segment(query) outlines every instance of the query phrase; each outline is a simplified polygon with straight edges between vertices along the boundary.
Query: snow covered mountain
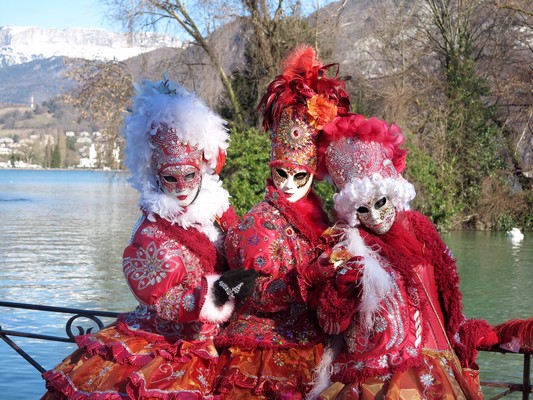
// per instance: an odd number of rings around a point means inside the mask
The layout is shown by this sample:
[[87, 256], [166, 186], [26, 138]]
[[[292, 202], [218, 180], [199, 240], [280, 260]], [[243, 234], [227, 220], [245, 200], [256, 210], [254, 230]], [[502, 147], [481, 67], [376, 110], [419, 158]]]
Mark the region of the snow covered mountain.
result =
[[162, 48], [181, 48], [182, 44], [178, 39], [160, 34], [148, 33], [129, 35], [125, 33], [115, 33], [101, 29], [72, 28], [68, 29], [46, 29], [37, 27], [3, 26], [0, 30], [0, 103], [28, 105], [32, 102], [39, 103], [52, 98], [72, 87], [74, 83], [64, 78], [65, 65], [64, 58], [81, 58], [91, 60], [126, 60]]
[[148, 33], [130, 35], [126, 33], [116, 33], [100, 29], [73, 28], [65, 29], [47, 29], [36, 27], [4, 26], [0, 28], [0, 68], [53, 57], [66, 57], [109, 60], [113, 59], [124, 60], [161, 47], [181, 47], [182, 43], [178, 39], [160, 34]]

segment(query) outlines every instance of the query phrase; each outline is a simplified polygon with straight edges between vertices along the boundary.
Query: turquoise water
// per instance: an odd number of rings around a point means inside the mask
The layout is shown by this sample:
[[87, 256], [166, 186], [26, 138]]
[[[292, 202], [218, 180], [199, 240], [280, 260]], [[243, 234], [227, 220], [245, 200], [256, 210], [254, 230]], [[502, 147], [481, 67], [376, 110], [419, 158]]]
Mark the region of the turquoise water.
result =
[[[125, 311], [134, 308], [135, 302], [123, 278], [121, 266], [122, 251], [128, 242], [132, 227], [138, 217], [137, 194], [128, 184], [123, 173], [111, 172], [39, 170], [33, 171], [0, 169], [0, 300], [110, 311]], [[533, 238], [529, 232], [521, 243], [513, 244], [503, 233], [465, 232], [442, 233], [443, 240], [449, 245], [458, 261], [465, 313], [469, 317], [485, 319], [494, 325], [512, 318], [527, 318], [533, 316], [531, 301], [533, 297]], [[37, 400], [44, 391], [44, 385], [39, 372], [0, 340], [0, 398], [12, 400]], [[53, 335], [63, 335], [67, 317], [48, 313], [0, 308], [0, 325], [5, 329], [30, 331]], [[510, 355], [480, 353], [479, 362], [482, 369], [482, 379], [497, 379], [507, 381], [519, 381], [521, 377], [521, 358]], [[70, 344], [16, 338], [15, 342], [46, 368], [52, 368], [75, 348]], [[517, 399], [519, 395], [507, 397]]]

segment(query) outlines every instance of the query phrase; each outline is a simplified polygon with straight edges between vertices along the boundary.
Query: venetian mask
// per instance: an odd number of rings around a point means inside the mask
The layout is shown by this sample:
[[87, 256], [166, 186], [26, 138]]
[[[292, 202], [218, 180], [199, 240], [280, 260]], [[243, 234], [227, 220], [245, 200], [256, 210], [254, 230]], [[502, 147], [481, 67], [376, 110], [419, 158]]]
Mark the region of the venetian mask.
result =
[[190, 165], [174, 165], [163, 168], [159, 173], [159, 184], [163, 192], [169, 196], [177, 200], [178, 204], [183, 207], [189, 206], [195, 199], [200, 189], [202, 178], [200, 170], [194, 166]]
[[307, 196], [311, 188], [314, 176], [305, 169], [303, 168], [295, 168], [276, 166], [271, 169], [272, 177], [275, 187], [286, 195], [288, 202], [295, 202]]
[[379, 196], [379, 197], [372, 199], [369, 203], [362, 205], [357, 208], [357, 216], [362, 225], [375, 234], [380, 235], [387, 233], [394, 223], [396, 216], [396, 210], [392, 202], [387, 197]]

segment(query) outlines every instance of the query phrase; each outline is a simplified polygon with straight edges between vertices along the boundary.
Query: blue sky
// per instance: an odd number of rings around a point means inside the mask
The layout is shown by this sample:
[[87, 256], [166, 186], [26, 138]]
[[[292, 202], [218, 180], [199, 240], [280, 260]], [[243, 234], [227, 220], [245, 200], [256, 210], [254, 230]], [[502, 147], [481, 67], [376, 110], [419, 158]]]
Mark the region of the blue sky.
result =
[[115, 31], [121, 31], [120, 24], [109, 20], [105, 18], [106, 12], [106, 8], [100, 0], [0, 0], [0, 26], [12, 25], [17, 26], [35, 26], [45, 28], [55, 28], [62, 29], [75, 27], [90, 28], [100, 28]]

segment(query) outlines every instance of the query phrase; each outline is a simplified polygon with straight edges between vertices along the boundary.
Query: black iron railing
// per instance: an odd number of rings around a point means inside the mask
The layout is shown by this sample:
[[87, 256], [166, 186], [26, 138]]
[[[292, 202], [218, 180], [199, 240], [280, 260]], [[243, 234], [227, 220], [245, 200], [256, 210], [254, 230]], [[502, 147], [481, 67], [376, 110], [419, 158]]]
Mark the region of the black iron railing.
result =
[[[38, 339], [48, 341], [70, 342], [75, 342], [75, 336], [88, 333], [95, 332], [105, 326], [100, 317], [116, 318], [120, 313], [48, 306], [31, 304], [7, 302], [0, 301], [0, 307], [3, 307], [69, 314], [72, 315], [68, 320], [65, 327], [66, 336], [53, 336], [13, 330], [5, 330], [0, 324], [0, 338], [18, 353], [22, 357], [33, 366], [41, 373], [46, 372], [43, 367], [16, 344], [10, 337], [21, 337]], [[517, 353], [507, 351], [496, 347], [488, 350], [481, 350], [487, 352], [508, 354], [516, 357], [523, 356], [523, 377], [521, 383], [512, 382], [482, 381], [481, 386], [506, 389], [502, 392], [488, 400], [496, 400], [504, 397], [512, 393], [521, 392], [523, 400], [529, 399], [530, 393], [533, 393], [533, 388], [531, 384], [531, 351], [521, 350]], [[73, 328], [77, 329], [76, 333], [73, 332]]]
[[508, 354], [511, 356], [516, 357], [523, 356], [522, 383], [510, 382], [486, 381], [481, 381], [481, 385], [485, 387], [498, 388], [506, 389], [503, 391], [487, 400], [495, 400], [500, 399], [512, 393], [522, 393], [522, 400], [527, 400], [532, 392], [533, 394], [533, 388], [531, 380], [531, 359], [532, 353], [530, 350], [520, 349], [519, 352], [513, 352], [505, 350], [495, 346], [496, 347], [486, 350], [480, 350], [482, 351], [494, 353]]
[[[98, 311], [40, 305], [21, 303], [17, 303], [0, 301], [0, 307], [21, 309], [68, 314], [72, 315], [68, 320], [65, 326], [65, 330], [66, 336], [59, 336], [45, 335], [37, 333], [12, 330], [7, 330], [0, 324], [0, 338], [12, 348], [29, 363], [42, 373], [46, 371], [41, 365], [14, 342], [10, 337], [18, 337], [38, 339], [47, 341], [66, 342], [75, 342], [75, 336], [97, 331], [104, 327], [104, 324], [99, 317], [103, 317], [116, 318], [119, 314], [115, 312]], [[72, 332], [74, 328], [78, 329], [76, 333]]]

